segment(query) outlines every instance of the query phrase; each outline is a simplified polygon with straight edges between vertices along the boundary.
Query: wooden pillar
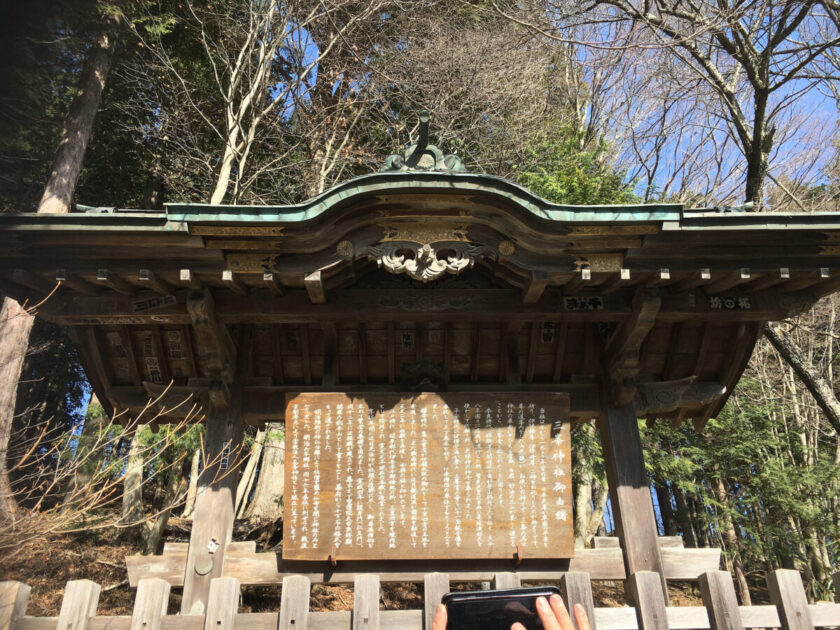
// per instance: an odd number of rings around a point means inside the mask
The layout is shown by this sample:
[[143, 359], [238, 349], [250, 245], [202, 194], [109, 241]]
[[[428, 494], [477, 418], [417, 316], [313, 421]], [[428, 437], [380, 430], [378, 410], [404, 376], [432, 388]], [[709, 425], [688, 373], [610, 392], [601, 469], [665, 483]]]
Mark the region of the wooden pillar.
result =
[[204, 444], [205, 467], [199, 478], [185, 572], [181, 614], [205, 614], [212, 580], [223, 576], [225, 550], [232, 538], [235, 512], [235, 494], [240, 474], [241, 450], [244, 427], [242, 420], [242, 391], [246, 363], [249, 359], [250, 328], [243, 327], [239, 348], [237, 365], [229, 391], [220, 380], [217, 385], [218, 396], [211, 395], [211, 402], [206, 417]]
[[653, 571], [658, 573], [662, 581], [664, 595], [667, 603], [667, 589], [658, 541], [658, 530], [653, 510], [648, 478], [645, 470], [641, 442], [635, 410], [632, 403], [618, 407], [611, 405], [605, 396], [602, 401], [603, 412], [599, 425], [610, 496], [617, 531], [622, 543], [626, 574], [630, 576], [640, 571]]

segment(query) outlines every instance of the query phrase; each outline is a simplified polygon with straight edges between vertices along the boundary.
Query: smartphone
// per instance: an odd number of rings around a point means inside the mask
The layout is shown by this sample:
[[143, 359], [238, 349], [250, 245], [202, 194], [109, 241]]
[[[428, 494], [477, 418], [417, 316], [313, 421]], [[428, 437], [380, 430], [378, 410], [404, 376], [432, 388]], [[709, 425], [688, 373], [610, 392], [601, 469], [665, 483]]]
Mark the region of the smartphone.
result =
[[553, 594], [560, 594], [559, 589], [551, 586], [497, 590], [469, 591], [450, 592], [443, 597], [442, 602], [447, 608], [447, 630], [510, 630], [513, 623], [519, 622], [528, 630], [536, 630], [544, 628], [536, 612], [536, 599], [541, 596], [547, 599]]

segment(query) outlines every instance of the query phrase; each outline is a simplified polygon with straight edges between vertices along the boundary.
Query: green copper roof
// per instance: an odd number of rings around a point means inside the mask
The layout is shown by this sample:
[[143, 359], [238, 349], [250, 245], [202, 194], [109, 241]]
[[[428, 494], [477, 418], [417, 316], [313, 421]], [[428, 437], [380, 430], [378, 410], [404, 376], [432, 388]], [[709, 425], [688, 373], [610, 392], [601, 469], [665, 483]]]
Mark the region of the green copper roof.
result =
[[499, 177], [472, 173], [396, 172], [367, 175], [342, 183], [314, 198], [297, 205], [275, 206], [244, 206], [193, 204], [167, 204], [167, 217], [173, 221], [202, 221], [299, 222], [314, 219], [343, 202], [375, 193], [424, 190], [465, 194], [484, 193], [506, 200], [523, 211], [541, 219], [562, 222], [605, 222], [678, 221], [682, 214], [683, 206], [678, 204], [589, 206], [575, 206], [555, 204], [538, 197], [526, 189]]

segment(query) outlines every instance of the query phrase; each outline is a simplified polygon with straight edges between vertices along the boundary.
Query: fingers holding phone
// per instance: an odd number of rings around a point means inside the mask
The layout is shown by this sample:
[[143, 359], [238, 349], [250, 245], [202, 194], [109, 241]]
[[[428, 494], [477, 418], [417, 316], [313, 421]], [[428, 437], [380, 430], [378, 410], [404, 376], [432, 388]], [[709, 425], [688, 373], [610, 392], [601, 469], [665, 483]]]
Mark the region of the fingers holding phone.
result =
[[[561, 597], [555, 594], [550, 596], [549, 601], [542, 597], [537, 598], [536, 603], [537, 613], [545, 630], [575, 630], [574, 625]], [[591, 630], [587, 614], [581, 605], [577, 604], [574, 608], [575, 621], [577, 622], [577, 630]], [[527, 630], [522, 624], [514, 623], [511, 630]]]

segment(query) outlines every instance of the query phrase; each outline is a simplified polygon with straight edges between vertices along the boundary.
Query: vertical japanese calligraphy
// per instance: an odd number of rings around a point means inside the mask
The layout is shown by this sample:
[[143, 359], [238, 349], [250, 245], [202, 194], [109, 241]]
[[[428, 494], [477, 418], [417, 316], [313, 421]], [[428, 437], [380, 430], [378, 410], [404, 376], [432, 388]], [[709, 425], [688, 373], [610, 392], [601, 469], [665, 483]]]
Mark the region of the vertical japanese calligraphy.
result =
[[543, 393], [465, 394], [378, 394], [306, 393], [289, 398], [286, 413], [287, 447], [283, 558], [302, 560], [326, 560], [333, 551], [338, 559], [379, 559], [510, 558], [519, 546], [530, 558], [561, 558], [573, 556], [573, 530], [571, 506], [571, 461], [568, 395]]

